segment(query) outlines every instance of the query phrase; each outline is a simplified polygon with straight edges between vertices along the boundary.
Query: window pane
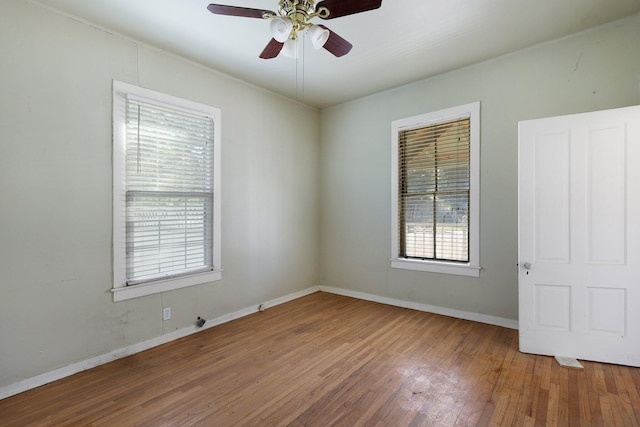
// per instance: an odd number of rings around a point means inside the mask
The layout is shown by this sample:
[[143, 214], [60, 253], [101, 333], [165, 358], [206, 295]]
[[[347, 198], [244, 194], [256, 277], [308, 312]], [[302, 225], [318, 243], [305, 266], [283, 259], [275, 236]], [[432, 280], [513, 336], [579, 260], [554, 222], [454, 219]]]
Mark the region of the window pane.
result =
[[462, 189], [467, 190], [469, 189], [469, 164], [454, 164], [452, 165], [441, 165], [437, 170], [437, 188], [439, 192], [453, 191]]
[[407, 174], [406, 193], [423, 193], [435, 191], [436, 175], [434, 168], [423, 167], [417, 168], [411, 168], [407, 170]]
[[427, 258], [434, 258], [433, 209], [433, 196], [418, 196], [404, 198], [404, 218], [403, 225], [404, 245], [405, 253], [402, 255], [408, 257]]
[[126, 263], [127, 283], [132, 284], [213, 269], [213, 121], [208, 117], [135, 100], [127, 100], [126, 151], [126, 236], [127, 258]]
[[400, 200], [399, 204], [400, 232], [400, 255], [406, 257], [467, 262], [469, 258], [469, 205], [470, 171], [469, 118], [431, 125], [399, 132], [399, 187]]
[[451, 194], [438, 196], [436, 200], [437, 221], [436, 232], [436, 258], [459, 261], [468, 261], [468, 193], [461, 193], [459, 194]]
[[197, 195], [179, 195], [168, 193], [141, 193], [129, 192], [127, 196], [127, 253], [128, 257], [127, 276], [131, 282], [154, 278], [172, 276], [184, 270], [207, 269], [212, 265], [211, 234], [207, 231], [212, 228], [212, 199], [209, 194]]

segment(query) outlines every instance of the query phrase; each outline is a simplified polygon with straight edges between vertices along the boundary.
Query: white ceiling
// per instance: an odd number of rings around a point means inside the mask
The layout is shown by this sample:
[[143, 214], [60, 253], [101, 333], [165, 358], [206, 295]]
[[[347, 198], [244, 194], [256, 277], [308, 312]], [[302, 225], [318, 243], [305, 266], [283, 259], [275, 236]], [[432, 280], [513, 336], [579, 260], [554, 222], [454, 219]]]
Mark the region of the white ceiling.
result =
[[302, 57], [296, 60], [281, 56], [267, 61], [257, 58], [271, 37], [267, 20], [214, 15], [205, 8], [210, 3], [277, 10], [277, 0], [35, 0], [40, 3], [91, 23], [162, 48], [238, 78], [317, 107], [325, 107], [412, 82], [622, 18], [640, 13], [640, 0], [383, 0], [380, 9], [324, 21], [317, 18], [313, 22], [322, 23], [355, 45], [350, 53], [338, 59], [323, 49], [314, 51], [307, 40]]

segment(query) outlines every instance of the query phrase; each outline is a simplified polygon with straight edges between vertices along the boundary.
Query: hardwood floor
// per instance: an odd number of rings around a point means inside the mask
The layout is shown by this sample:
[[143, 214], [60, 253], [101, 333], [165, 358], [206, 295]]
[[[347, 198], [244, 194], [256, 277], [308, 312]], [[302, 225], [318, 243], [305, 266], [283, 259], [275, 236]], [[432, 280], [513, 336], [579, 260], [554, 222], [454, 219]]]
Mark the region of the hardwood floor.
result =
[[317, 293], [237, 320], [0, 401], [0, 426], [92, 425], [97, 426], [281, 426], [450, 426], [502, 425], [511, 426], [640, 426], [640, 369], [587, 362], [583, 371], [560, 368], [552, 358], [519, 353], [517, 349], [518, 331], [323, 293]]

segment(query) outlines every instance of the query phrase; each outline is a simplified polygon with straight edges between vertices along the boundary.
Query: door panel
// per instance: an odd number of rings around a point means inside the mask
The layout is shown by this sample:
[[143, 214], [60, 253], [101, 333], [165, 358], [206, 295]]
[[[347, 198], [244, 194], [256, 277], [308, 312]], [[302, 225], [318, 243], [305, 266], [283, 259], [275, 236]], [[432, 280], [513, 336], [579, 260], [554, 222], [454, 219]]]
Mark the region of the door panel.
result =
[[540, 329], [551, 329], [567, 331], [571, 330], [571, 286], [553, 285], [535, 284], [535, 293], [536, 327]]
[[617, 264], [621, 265], [625, 263], [626, 220], [625, 215], [626, 169], [625, 164], [626, 152], [625, 133], [622, 127], [603, 129], [592, 129], [588, 135], [587, 147], [588, 165], [587, 169], [588, 179], [587, 199], [589, 260], [590, 264]]
[[604, 288], [588, 287], [588, 310], [589, 332], [604, 334], [610, 334], [624, 336], [626, 333], [626, 322], [627, 318], [626, 314], [627, 302], [626, 290], [622, 288]]
[[566, 263], [570, 262], [569, 221], [569, 188], [570, 180], [569, 157], [569, 135], [566, 131], [557, 133], [541, 134], [537, 135], [534, 148], [535, 152], [534, 174], [535, 184], [535, 229], [539, 231], [535, 236], [535, 243], [536, 259], [544, 262]]
[[563, 356], [636, 366], [640, 366], [640, 225], [640, 166], [640, 123], [640, 106], [620, 109], [529, 121], [519, 123], [519, 270], [520, 348], [523, 352]]

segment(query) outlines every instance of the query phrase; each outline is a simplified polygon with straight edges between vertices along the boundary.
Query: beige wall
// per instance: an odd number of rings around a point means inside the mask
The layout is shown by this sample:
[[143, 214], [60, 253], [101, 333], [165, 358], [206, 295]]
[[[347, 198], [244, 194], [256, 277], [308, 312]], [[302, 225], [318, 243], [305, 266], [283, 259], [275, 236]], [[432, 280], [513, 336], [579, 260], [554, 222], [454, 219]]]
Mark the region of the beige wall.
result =
[[[99, 30], [21, 0], [1, 0], [0, 13], [0, 387], [192, 325], [198, 316], [211, 319], [316, 285], [318, 261], [319, 112], [176, 57]], [[222, 110], [223, 218], [222, 247], [223, 279], [218, 282], [113, 304], [111, 293], [111, 184], [111, 92], [112, 78], [217, 107]], [[162, 306], [171, 306], [173, 319], [162, 323]]]
[[[610, 25], [361, 99], [322, 111], [321, 130], [321, 262], [322, 284], [380, 296], [513, 320], [517, 320], [517, 125], [522, 120], [640, 104], [640, 16]], [[481, 101], [481, 278], [473, 278], [394, 269], [390, 269], [390, 123], [394, 120], [467, 103]]]

